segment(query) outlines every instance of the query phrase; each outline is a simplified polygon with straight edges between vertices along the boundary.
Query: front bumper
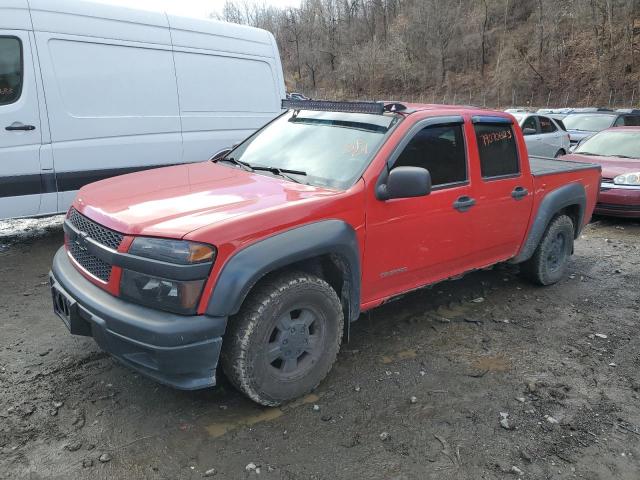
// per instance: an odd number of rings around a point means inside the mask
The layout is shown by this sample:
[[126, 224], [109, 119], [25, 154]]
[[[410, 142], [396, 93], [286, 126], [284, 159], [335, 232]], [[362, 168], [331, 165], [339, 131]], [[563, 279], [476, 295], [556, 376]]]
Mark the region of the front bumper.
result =
[[602, 215], [623, 217], [636, 218], [640, 218], [640, 187], [632, 186], [616, 185], [609, 182], [602, 182], [598, 200], [594, 213]]
[[216, 382], [216, 370], [227, 319], [226, 317], [194, 316], [183, 316], [152, 309], [124, 301], [111, 295], [85, 279], [73, 266], [63, 246], [55, 255], [51, 272], [49, 276], [55, 312], [64, 322], [73, 334], [92, 336], [101, 348], [129, 367], [159, 382], [179, 389], [192, 390], [214, 386]]

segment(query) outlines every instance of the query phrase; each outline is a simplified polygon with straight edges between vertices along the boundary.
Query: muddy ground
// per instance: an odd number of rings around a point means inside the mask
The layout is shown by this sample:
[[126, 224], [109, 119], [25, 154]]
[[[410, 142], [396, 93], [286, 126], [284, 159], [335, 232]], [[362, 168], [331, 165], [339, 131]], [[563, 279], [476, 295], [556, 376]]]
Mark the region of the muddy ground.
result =
[[334, 369], [313, 395], [286, 407], [267, 409], [252, 404], [222, 380], [220, 386], [209, 391], [183, 392], [163, 387], [126, 369], [99, 350], [91, 339], [71, 336], [51, 311], [47, 274], [52, 256], [63, 240], [60, 228], [52, 227], [26, 238], [2, 237], [0, 252], [0, 478], [119, 479], [198, 479], [208, 474], [221, 479], [488, 479], [511, 478], [542, 479], [640, 479], [640, 225], [636, 222], [599, 219], [588, 227], [577, 245], [567, 279], [549, 288], [534, 287], [517, 277], [517, 268], [505, 266], [481, 272], [413, 294], [363, 316], [352, 327], [352, 341], [344, 346]]

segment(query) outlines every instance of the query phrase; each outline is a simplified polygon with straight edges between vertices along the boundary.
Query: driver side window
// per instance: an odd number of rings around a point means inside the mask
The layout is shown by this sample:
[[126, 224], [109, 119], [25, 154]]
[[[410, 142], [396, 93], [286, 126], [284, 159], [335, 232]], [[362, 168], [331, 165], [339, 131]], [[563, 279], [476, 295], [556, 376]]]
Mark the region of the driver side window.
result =
[[420, 167], [428, 169], [431, 175], [433, 187], [462, 183], [467, 181], [467, 164], [462, 125], [442, 125], [426, 127], [416, 134], [407, 145], [392, 167], [406, 166]]

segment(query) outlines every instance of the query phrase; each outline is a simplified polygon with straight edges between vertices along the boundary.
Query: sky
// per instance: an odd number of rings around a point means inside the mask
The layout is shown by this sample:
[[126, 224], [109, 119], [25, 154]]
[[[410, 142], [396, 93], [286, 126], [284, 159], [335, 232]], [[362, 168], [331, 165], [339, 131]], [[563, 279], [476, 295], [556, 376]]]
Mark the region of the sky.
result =
[[[184, 16], [202, 18], [208, 18], [211, 13], [220, 13], [226, 0], [91, 0], [96, 2], [120, 5], [129, 7], [155, 11], [166, 11], [173, 14]], [[254, 3], [272, 5], [278, 7], [296, 7], [300, 5], [300, 0], [248, 0]]]

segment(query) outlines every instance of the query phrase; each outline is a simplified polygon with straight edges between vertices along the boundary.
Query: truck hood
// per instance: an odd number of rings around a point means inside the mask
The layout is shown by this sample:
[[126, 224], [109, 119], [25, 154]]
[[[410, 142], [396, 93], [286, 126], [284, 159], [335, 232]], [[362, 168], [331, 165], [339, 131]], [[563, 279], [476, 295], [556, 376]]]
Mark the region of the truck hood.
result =
[[89, 218], [107, 227], [125, 234], [181, 238], [194, 230], [239, 216], [253, 214], [276, 208], [280, 209], [306, 202], [311, 202], [341, 193], [335, 190], [305, 185], [210, 162], [160, 168], [119, 176], [87, 185], [80, 190], [74, 202], [74, 207]]
[[562, 159], [586, 163], [592, 163], [599, 164], [602, 168], [602, 178], [612, 179], [623, 173], [640, 172], [640, 159], [627, 159], [614, 157], [587, 155], [582, 155], [578, 153], [574, 153], [562, 157]]

